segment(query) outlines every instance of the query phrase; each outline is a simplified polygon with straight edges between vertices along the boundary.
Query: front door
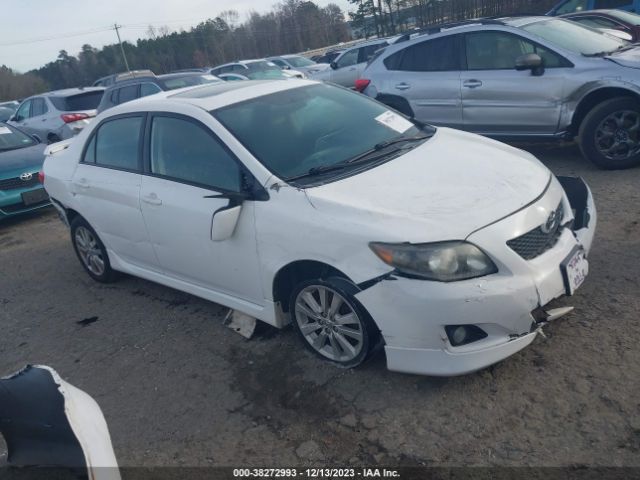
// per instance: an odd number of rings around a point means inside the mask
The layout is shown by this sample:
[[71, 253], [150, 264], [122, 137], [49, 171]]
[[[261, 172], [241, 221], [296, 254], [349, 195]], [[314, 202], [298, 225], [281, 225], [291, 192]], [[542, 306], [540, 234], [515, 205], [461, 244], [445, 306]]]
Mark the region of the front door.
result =
[[20, 128], [24, 131], [33, 135], [34, 131], [28, 125], [29, 120], [32, 101], [33, 100], [29, 99], [22, 103], [18, 109], [13, 117], [13, 119], [10, 123]]
[[244, 202], [235, 230], [228, 239], [214, 240], [212, 234], [218, 212], [229, 205], [230, 200], [216, 196], [241, 191], [242, 179], [240, 163], [208, 127], [190, 118], [177, 115], [154, 114], [151, 120], [147, 174], [142, 178], [141, 202], [144, 218], [163, 271], [173, 278], [260, 304], [264, 297], [261, 288], [254, 222], [254, 209], [251, 201]]
[[358, 74], [358, 65], [357, 65], [359, 54], [359, 48], [354, 48], [347, 51], [340, 56], [336, 61], [336, 68], [331, 71], [330, 81], [337, 84], [348, 87], [354, 87]]
[[[464, 128], [475, 133], [499, 135], [530, 134], [536, 135], [557, 133], [565, 87], [565, 80], [571, 72], [572, 66], [565, 58], [527, 39], [511, 33], [500, 31], [483, 31], [465, 34], [467, 69], [461, 73], [461, 88]], [[542, 57], [545, 68], [543, 75], [535, 76], [530, 70], [522, 71], [515, 70], [516, 58], [529, 53], [536, 53]]]

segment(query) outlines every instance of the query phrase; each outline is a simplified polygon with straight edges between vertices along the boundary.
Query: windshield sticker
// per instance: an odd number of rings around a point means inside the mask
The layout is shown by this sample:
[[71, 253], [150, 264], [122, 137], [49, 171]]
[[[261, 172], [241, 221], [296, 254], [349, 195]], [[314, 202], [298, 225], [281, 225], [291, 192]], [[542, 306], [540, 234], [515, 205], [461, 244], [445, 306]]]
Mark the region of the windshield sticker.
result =
[[12, 133], [10, 129], [9, 128], [4, 126], [0, 126], [0, 134], [10, 134]]
[[391, 111], [386, 111], [386, 112], [376, 117], [375, 116], [375, 120], [383, 125], [396, 131], [399, 133], [403, 133], [410, 129], [410, 128], [414, 126], [412, 123], [401, 116]]

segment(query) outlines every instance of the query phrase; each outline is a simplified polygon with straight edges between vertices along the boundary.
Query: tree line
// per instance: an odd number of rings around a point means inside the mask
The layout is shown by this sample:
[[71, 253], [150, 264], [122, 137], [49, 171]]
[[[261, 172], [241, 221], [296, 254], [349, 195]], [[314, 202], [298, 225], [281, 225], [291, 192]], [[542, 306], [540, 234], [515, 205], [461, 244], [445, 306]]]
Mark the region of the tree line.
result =
[[[134, 43], [122, 42], [130, 69], [149, 69], [159, 74], [185, 68], [213, 66], [238, 59], [255, 58], [316, 49], [349, 40], [353, 37], [386, 36], [411, 28], [476, 17], [520, 13], [545, 13], [556, 0], [349, 0], [355, 7], [348, 22], [339, 6], [331, 3], [322, 8], [310, 0], [284, 0], [266, 13], [251, 12], [241, 23], [238, 12], [231, 10], [223, 11], [215, 18], [204, 21], [189, 30], [172, 31], [167, 27], [149, 27], [145, 36]], [[57, 58], [42, 67], [21, 75], [4, 66], [0, 67], [0, 100], [11, 100], [54, 89], [91, 85], [97, 78], [126, 70], [118, 44], [108, 45], [100, 49], [85, 44], [76, 56], [62, 49]]]

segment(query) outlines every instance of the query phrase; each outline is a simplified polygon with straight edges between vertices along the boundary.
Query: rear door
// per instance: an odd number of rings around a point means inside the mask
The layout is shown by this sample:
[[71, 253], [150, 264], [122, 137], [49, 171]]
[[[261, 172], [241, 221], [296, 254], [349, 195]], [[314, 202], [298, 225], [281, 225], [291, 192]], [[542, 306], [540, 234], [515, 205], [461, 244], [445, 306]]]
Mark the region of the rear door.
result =
[[107, 248], [130, 265], [149, 270], [159, 271], [158, 262], [147, 232], [140, 207], [140, 194], [142, 155], [142, 135], [144, 130], [145, 114], [115, 116], [104, 121], [93, 133], [84, 151], [82, 160], [79, 164], [72, 179], [72, 191], [76, 199], [77, 208], [97, 232]]
[[146, 175], [142, 178], [141, 200], [142, 210], [149, 234], [163, 270], [168, 276], [187, 283], [247, 300], [254, 303], [261, 303], [263, 296], [261, 289], [254, 223], [254, 210], [252, 202], [244, 202], [233, 235], [227, 239], [214, 241], [212, 237], [212, 229], [220, 218], [215, 215], [228, 207], [231, 201], [224, 196], [240, 192], [242, 183], [242, 169], [239, 161], [207, 126], [190, 117], [174, 114], [153, 114], [150, 118], [146, 159]]
[[[508, 32], [495, 30], [464, 33], [464, 42], [466, 53], [466, 68], [461, 75], [461, 89], [464, 129], [481, 134], [508, 135], [518, 134], [529, 135], [553, 134], [557, 132], [564, 95], [566, 77], [571, 74], [573, 66], [568, 60], [556, 53], [521, 36]], [[541, 56], [545, 65], [545, 72], [539, 76], [533, 75], [530, 70], [518, 71], [514, 68], [517, 57], [534, 52]]]
[[443, 126], [461, 127], [463, 122], [460, 81], [461, 71], [461, 57], [460, 44], [463, 38], [461, 35], [449, 35], [414, 44], [385, 59], [384, 63], [389, 73], [383, 87], [385, 93], [401, 96], [408, 101], [415, 116], [418, 120]]

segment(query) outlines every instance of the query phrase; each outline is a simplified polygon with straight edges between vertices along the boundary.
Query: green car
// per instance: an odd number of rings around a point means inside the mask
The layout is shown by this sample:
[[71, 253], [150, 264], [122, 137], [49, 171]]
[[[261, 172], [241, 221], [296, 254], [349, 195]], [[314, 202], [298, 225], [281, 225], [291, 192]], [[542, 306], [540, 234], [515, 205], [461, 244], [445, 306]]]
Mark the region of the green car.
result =
[[44, 151], [46, 146], [33, 137], [12, 126], [0, 122], [0, 221], [8, 217], [34, 210], [50, 205], [49, 197], [40, 182], [38, 177], [44, 161]]

